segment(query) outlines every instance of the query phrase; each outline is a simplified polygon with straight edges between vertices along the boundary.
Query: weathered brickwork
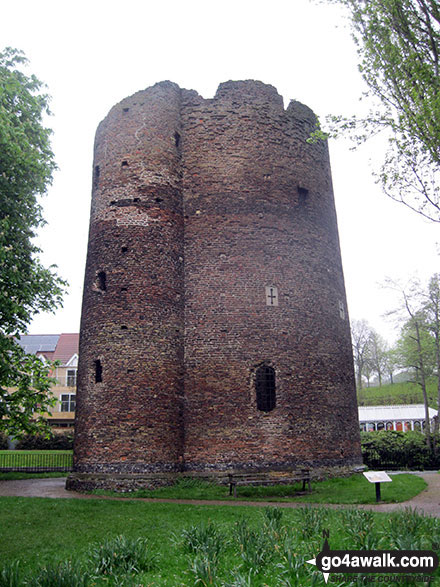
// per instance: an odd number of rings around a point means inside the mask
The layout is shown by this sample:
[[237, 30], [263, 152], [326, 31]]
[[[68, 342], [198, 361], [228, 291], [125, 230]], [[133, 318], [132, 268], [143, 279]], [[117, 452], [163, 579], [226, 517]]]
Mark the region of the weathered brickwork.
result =
[[[327, 145], [306, 143], [315, 116], [306, 106], [293, 101], [286, 110], [276, 89], [256, 81], [222, 83], [211, 101], [166, 81], [129, 97], [113, 108], [98, 128], [95, 149], [92, 209], [81, 328], [74, 472], [69, 481], [70, 487], [99, 486], [128, 487], [132, 478], [134, 486], [170, 481], [174, 472], [221, 475], [230, 470], [281, 470], [307, 465], [318, 470], [347, 468], [361, 463], [350, 335]], [[259, 366], [272, 367], [275, 379], [275, 407], [268, 412], [257, 409], [255, 374]]]

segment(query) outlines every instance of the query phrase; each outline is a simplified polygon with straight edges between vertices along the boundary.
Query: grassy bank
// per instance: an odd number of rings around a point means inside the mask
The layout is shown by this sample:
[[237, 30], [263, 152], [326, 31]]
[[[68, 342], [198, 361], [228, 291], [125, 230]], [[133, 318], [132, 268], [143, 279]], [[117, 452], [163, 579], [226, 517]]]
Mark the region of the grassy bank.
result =
[[[365, 388], [357, 392], [358, 403], [360, 406], [373, 405], [421, 404], [425, 403], [424, 402], [422, 391], [418, 384], [409, 382], [399, 383], [383, 385], [380, 387], [375, 387]], [[437, 379], [434, 378], [428, 381], [427, 388], [427, 393], [430, 407], [437, 409]]]
[[[19, 573], [18, 583], [8, 582], [10, 586], [25, 584], [26, 577], [48, 574], [55, 576], [77, 575], [78, 581], [55, 584], [83, 585], [166, 586], [171, 587], [201, 585], [262, 587], [324, 585], [322, 574], [305, 562], [322, 550], [322, 530], [330, 531], [329, 543], [332, 549], [397, 549], [438, 548], [437, 538], [440, 532], [439, 520], [421, 516], [411, 511], [389, 515], [353, 510], [332, 510], [321, 507], [292, 509], [237, 507], [194, 506], [127, 501], [31, 499], [27, 498], [1, 498], [0, 568], [4, 566], [3, 576]], [[357, 577], [351, 576], [336, 582], [348, 586], [356, 584]], [[13, 566], [18, 561], [18, 572]]]

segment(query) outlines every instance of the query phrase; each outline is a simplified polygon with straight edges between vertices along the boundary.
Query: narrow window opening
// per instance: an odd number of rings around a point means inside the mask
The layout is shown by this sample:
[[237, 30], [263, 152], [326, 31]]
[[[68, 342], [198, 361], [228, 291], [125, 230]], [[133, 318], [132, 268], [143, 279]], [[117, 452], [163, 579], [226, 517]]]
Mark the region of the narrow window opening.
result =
[[128, 247], [126, 246], [122, 246], [121, 248], [121, 252], [124, 253], [126, 253], [128, 251]]
[[95, 383], [103, 382], [102, 381], [102, 367], [101, 362], [99, 359], [94, 361], [95, 367]]
[[100, 271], [97, 275], [97, 282], [98, 288], [102, 291], [106, 291], [107, 287], [106, 286], [106, 274], [104, 271]]
[[121, 167], [128, 167], [129, 165], [128, 161], [127, 160], [123, 160], [121, 164]]
[[121, 292], [126, 292], [129, 290], [125, 287], [122, 287], [121, 290]]
[[303, 187], [298, 187], [299, 204], [303, 206], [306, 202], [308, 196], [309, 190]]
[[180, 143], [181, 138], [179, 133], [176, 131], [174, 134], [174, 138], [176, 149], [179, 149]]
[[94, 169], [94, 176], [93, 181], [94, 189], [97, 189], [99, 185], [100, 168], [99, 165], [96, 165]]
[[275, 370], [274, 368], [267, 366], [262, 366], [257, 369], [255, 383], [256, 391], [257, 409], [261, 411], [267, 412], [271, 411], [275, 408], [276, 404]]
[[158, 203], [160, 203], [164, 200], [163, 199], [158, 197], [154, 200]]
[[121, 330], [126, 330], [129, 328], [125, 325], [122, 325], [121, 328]]
[[126, 113], [130, 110], [128, 109], [130, 108], [126, 107], [124, 109], [123, 107], [123, 112]]
[[339, 310], [340, 318], [343, 320], [345, 320], [345, 316], [346, 316], [345, 312], [345, 308], [344, 304], [342, 300], [339, 300]]

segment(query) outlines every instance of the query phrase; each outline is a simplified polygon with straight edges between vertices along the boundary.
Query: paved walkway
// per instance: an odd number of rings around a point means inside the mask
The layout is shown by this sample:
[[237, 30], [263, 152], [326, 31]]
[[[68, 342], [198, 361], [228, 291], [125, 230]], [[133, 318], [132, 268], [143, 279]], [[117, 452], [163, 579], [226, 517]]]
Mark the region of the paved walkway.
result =
[[[83, 499], [102, 499], [125, 500], [130, 498], [124, 497], [110, 497], [98, 496], [65, 490], [65, 478], [48, 478], [46, 479], [32, 479], [12, 481], [0, 481], [0, 497], [7, 496]], [[440, 517], [440, 474], [433, 472], [418, 473], [428, 483], [428, 487], [414, 498], [406, 502], [395, 504], [361, 505], [356, 507], [383, 512], [395, 511], [407, 507], [412, 507], [432, 516]], [[199, 505], [255, 506], [276, 506], [286, 508], [299, 507], [310, 504], [278, 502], [225, 501], [143, 498], [139, 498], [139, 501], [149, 502], [176, 503]], [[343, 506], [330, 506], [334, 507], [345, 507]]]

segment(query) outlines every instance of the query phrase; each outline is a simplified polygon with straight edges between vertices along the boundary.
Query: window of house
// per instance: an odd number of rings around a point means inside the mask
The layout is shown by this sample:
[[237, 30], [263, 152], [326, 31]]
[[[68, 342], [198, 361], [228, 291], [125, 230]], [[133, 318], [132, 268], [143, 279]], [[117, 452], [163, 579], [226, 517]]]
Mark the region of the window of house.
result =
[[76, 403], [76, 395], [74, 394], [62, 394], [60, 403], [61, 405], [61, 412], [73, 412], [75, 411]]
[[68, 371], [67, 369], [66, 385], [69, 387], [76, 387], [77, 379], [77, 373], [76, 369], [69, 369]]
[[262, 366], [257, 369], [255, 382], [256, 388], [257, 409], [261, 411], [268, 412], [274, 409], [276, 404], [275, 368], [267, 366]]

